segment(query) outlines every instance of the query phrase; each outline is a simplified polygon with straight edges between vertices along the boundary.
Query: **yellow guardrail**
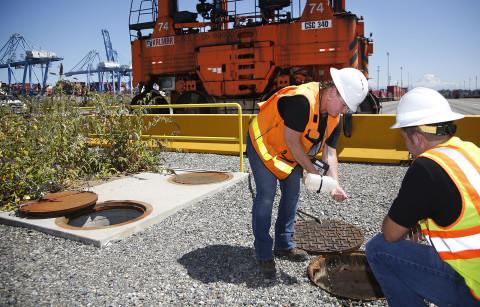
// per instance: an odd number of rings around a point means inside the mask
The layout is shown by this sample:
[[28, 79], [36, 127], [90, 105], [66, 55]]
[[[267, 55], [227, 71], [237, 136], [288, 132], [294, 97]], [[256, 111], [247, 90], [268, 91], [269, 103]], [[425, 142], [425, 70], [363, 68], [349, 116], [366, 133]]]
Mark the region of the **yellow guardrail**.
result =
[[395, 115], [371, 114], [354, 114], [352, 117], [352, 135], [350, 138], [346, 137], [342, 133], [338, 143], [337, 150], [339, 161], [379, 163], [391, 163], [398, 164], [404, 161], [408, 161], [410, 157], [408, 150], [404, 147], [404, 142], [399, 129], [389, 129], [395, 122]]
[[[240, 169], [243, 173], [244, 165], [245, 139], [250, 121], [256, 114], [242, 114], [241, 106], [236, 103], [216, 103], [212, 104], [153, 105], [133, 106], [131, 108], [180, 108], [233, 107], [239, 111], [235, 114], [166, 114], [159, 115], [147, 114], [143, 115], [145, 126], [150, 128], [143, 132], [143, 138], [168, 139], [167, 149], [175, 150], [179, 149], [191, 152], [210, 153], [234, 155], [240, 155]], [[348, 138], [342, 134], [337, 147], [339, 161], [375, 163], [391, 163], [398, 164], [411, 159], [399, 129], [389, 129], [395, 122], [395, 114], [353, 114], [352, 119], [352, 137]], [[456, 135], [464, 140], [473, 142], [480, 147], [480, 115], [467, 115], [463, 119], [456, 121], [457, 127]], [[158, 121], [158, 117], [164, 117], [166, 121]]]
[[[342, 135], [339, 141], [337, 149], [340, 161], [365, 162], [388, 163], [399, 163], [403, 161], [407, 161], [411, 158], [408, 151], [405, 146], [403, 138], [399, 129], [389, 129], [395, 122], [395, 114], [381, 114], [377, 115], [369, 114], [353, 114], [353, 122], [352, 137], [348, 138]], [[462, 119], [456, 121], [457, 129], [456, 136], [466, 141], [472, 142], [480, 147], [480, 135], [479, 131], [480, 123], [480, 115], [467, 115]]]
[[[180, 104], [158, 105], [145, 105], [131, 106], [132, 109], [142, 109], [147, 108], [151, 109], [166, 108], [172, 109], [177, 108], [226, 108], [224, 107], [236, 108], [237, 112], [234, 116], [237, 117], [236, 124], [233, 125], [230, 123], [223, 126], [219, 125], [214, 125], [210, 122], [204, 120], [207, 115], [197, 114], [184, 114], [179, 116], [175, 114], [165, 115], [144, 115], [144, 120], [147, 122], [156, 117], [170, 117], [175, 120], [155, 124], [142, 134], [142, 138], [159, 139], [167, 139], [175, 142], [188, 141], [187, 143], [193, 143], [201, 141], [205, 141], [211, 144], [215, 143], [238, 143], [238, 149], [236, 150], [240, 159], [240, 172], [244, 172], [244, 159], [243, 155], [244, 147], [244, 131], [242, 107], [237, 103], [203, 103], [201, 104]], [[181, 125], [177, 122], [180, 117], [185, 117], [189, 120], [187, 125], [193, 129], [186, 130], [181, 128], [186, 126], [185, 124]], [[202, 124], [195, 126], [195, 119], [204, 119]], [[236, 132], [234, 136], [225, 136], [225, 132], [231, 133], [233, 128]], [[172, 135], [181, 129], [181, 135]], [[220, 114], [211, 114], [214, 116]], [[210, 131], [207, 130], [210, 126]]]
[[[395, 115], [383, 114], [378, 115], [366, 114], [353, 114], [353, 129], [351, 138], [347, 138], [342, 133], [337, 148], [338, 156], [340, 161], [375, 163], [389, 163], [398, 164], [411, 158], [405, 146], [399, 129], [389, 129], [395, 123]], [[238, 119], [232, 114], [175, 114], [164, 116], [171, 117], [171, 121], [158, 123], [150, 128], [147, 134], [154, 135], [167, 135], [177, 133], [181, 135], [198, 136], [197, 141], [185, 141], [178, 138], [169, 145], [171, 149], [181, 149], [192, 152], [211, 153], [235, 155], [239, 154], [239, 147], [231, 141], [238, 135], [236, 123]], [[477, 129], [480, 125], [480, 116], [467, 116], [457, 122], [457, 136], [465, 140], [473, 142], [480, 146], [480, 134]], [[249, 121], [256, 115], [248, 114], [242, 116], [244, 145]], [[228, 134], [231, 138], [225, 138], [226, 141], [214, 141], [215, 137]], [[145, 121], [153, 120], [155, 115], [144, 115]], [[242, 151], [245, 152], [245, 144]]]

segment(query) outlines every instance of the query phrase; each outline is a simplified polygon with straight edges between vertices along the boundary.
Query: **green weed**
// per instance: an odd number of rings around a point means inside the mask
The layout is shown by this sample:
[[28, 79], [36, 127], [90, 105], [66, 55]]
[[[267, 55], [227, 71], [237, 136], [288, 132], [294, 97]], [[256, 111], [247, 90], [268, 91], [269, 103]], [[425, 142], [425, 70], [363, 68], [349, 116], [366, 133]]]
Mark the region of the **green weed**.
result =
[[[21, 114], [13, 113], [9, 108], [0, 108], [0, 209], [5, 210], [15, 210], [23, 202], [30, 199], [37, 199], [47, 192], [54, 192], [74, 187], [81, 181], [105, 178], [113, 175], [146, 171], [160, 171], [162, 144], [158, 141], [142, 142], [142, 131], [146, 130], [141, 111], [129, 112], [127, 99], [106, 94], [88, 94], [86, 101], [78, 102], [74, 96], [57, 95], [47, 98], [31, 98], [26, 100], [28, 111]], [[82, 105], [92, 106], [89, 110], [77, 108]], [[154, 120], [150, 125], [157, 124]]]

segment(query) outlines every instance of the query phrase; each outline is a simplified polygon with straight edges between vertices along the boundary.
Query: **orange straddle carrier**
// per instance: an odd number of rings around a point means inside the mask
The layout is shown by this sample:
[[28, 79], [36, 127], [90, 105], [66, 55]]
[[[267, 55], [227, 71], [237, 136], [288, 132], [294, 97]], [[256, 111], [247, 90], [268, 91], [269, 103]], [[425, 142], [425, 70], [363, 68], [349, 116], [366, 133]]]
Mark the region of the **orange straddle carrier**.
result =
[[[292, 84], [330, 79], [329, 68], [353, 67], [362, 70], [368, 79], [368, 57], [373, 53], [373, 40], [364, 36], [364, 20], [345, 10], [345, 0], [209, 0], [200, 0], [196, 5], [196, 12], [178, 10], [177, 0], [160, 0], [156, 1], [132, 0], [129, 26], [131, 37], [133, 80], [138, 90], [131, 104], [143, 103], [148, 100], [152, 103], [201, 103], [233, 100], [241, 102], [244, 108], [254, 110], [256, 102], [263, 100], [280, 88]], [[362, 105], [366, 112], [376, 113], [371, 104]], [[245, 13], [237, 13], [242, 8], [252, 11]], [[294, 16], [295, 10], [299, 16]]]

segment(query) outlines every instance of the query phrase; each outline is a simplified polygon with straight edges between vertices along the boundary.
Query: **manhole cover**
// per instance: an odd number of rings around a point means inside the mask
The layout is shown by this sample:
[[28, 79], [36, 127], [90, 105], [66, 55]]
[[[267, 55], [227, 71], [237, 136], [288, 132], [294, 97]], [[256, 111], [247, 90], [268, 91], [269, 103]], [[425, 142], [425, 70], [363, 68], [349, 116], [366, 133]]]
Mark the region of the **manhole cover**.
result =
[[307, 220], [303, 221], [297, 221], [295, 224], [294, 240], [297, 247], [314, 254], [333, 253], [341, 253], [356, 250], [360, 247], [364, 239], [362, 232], [356, 227], [341, 221], [333, 220], [321, 220], [320, 223], [314, 220]]
[[207, 184], [223, 182], [232, 178], [232, 176], [230, 173], [220, 172], [192, 172], [190, 173], [186, 173], [174, 175], [173, 177], [169, 179], [170, 182], [179, 183], [179, 184], [196, 185]]
[[56, 218], [55, 222], [57, 225], [64, 228], [82, 230], [90, 230], [121, 226], [130, 223], [137, 221], [145, 217], [151, 213], [153, 209], [150, 205], [138, 201], [120, 200], [114, 200], [96, 204], [94, 207], [74, 213], [68, 216]]
[[319, 256], [312, 260], [307, 270], [310, 280], [319, 287], [334, 295], [342, 298], [362, 300], [375, 300], [384, 298], [381, 288], [376, 280], [374, 275], [369, 266], [366, 257], [363, 252], [354, 252], [349, 254], [335, 255], [327, 255]]
[[28, 202], [20, 207], [19, 211], [27, 216], [42, 217], [52, 217], [66, 214], [85, 208], [92, 206], [95, 204], [98, 198], [96, 193], [84, 191], [63, 191], [65, 192], [52, 193], [48, 193], [40, 200]]

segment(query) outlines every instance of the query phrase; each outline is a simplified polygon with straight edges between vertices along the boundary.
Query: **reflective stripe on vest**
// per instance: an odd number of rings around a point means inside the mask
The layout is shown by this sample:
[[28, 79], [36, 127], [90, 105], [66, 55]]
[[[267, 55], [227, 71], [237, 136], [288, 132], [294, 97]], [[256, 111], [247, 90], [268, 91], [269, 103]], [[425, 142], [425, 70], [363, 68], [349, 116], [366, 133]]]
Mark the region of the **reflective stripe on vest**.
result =
[[256, 116], [252, 121], [251, 124], [253, 129], [254, 137], [258, 146], [260, 153], [259, 153], [265, 161], [269, 161], [273, 159], [274, 165], [276, 168], [282, 171], [287, 174], [289, 174], [293, 171], [293, 167], [285, 163], [277, 158], [277, 156], [272, 156], [268, 151], [264, 143], [260, 130], [258, 126], [258, 121]]
[[480, 172], [480, 149], [471, 143], [462, 141], [454, 136], [450, 140], [433, 148], [419, 156], [433, 160], [443, 168], [452, 180], [460, 192], [462, 201], [462, 210], [458, 219], [446, 227], [439, 226], [431, 219], [426, 219], [420, 223], [423, 233], [427, 239], [435, 248], [442, 260], [449, 264], [464, 278], [467, 285], [476, 298], [480, 297]]
[[260, 151], [260, 155], [267, 161], [272, 159], [273, 157], [269, 154], [267, 149], [264, 143], [260, 130], [258, 126], [258, 122], [257, 117], [254, 117], [251, 123], [253, 130], [254, 133], [254, 137], [258, 145]]
[[436, 151], [441, 152], [450, 157], [451, 157], [463, 172], [467, 178], [466, 178], [478, 195], [480, 195], [480, 174], [470, 162], [467, 158], [458, 151], [450, 148], [443, 147], [441, 148], [437, 148], [433, 150]]
[[[480, 250], [480, 233], [475, 235], [456, 238], [446, 238], [429, 236], [427, 235], [437, 251], [440, 253], [451, 254], [445, 256], [454, 256], [454, 254], [466, 251], [472, 251], [469, 256], [473, 257], [476, 253], [476, 257], [480, 256], [480, 253], [478, 253]], [[462, 259], [466, 259], [463, 256]]]

